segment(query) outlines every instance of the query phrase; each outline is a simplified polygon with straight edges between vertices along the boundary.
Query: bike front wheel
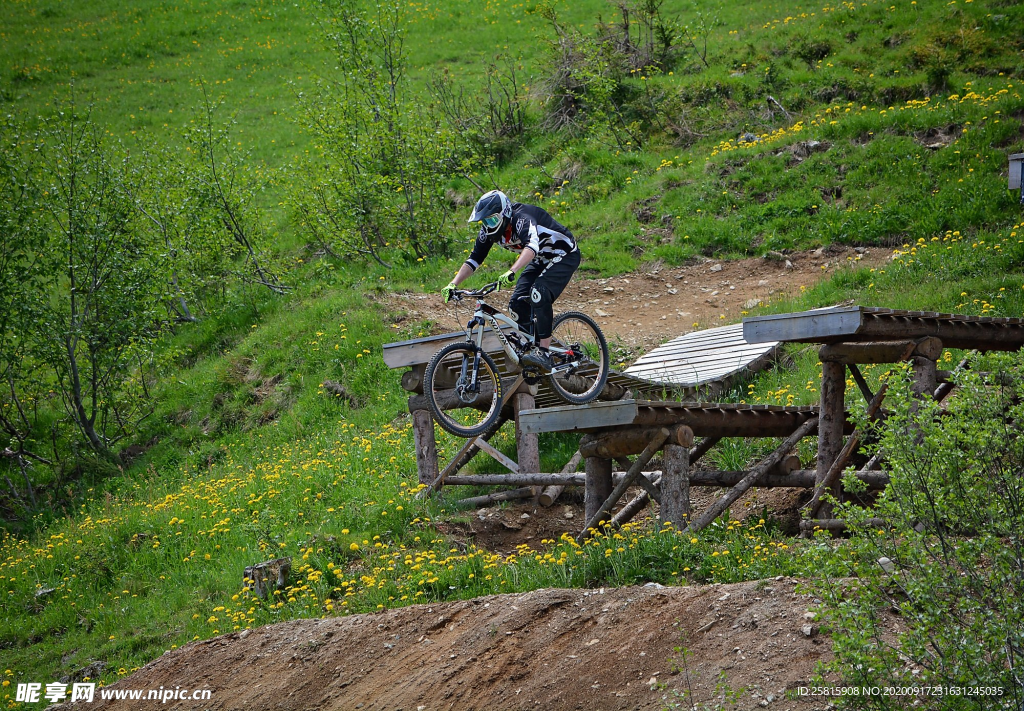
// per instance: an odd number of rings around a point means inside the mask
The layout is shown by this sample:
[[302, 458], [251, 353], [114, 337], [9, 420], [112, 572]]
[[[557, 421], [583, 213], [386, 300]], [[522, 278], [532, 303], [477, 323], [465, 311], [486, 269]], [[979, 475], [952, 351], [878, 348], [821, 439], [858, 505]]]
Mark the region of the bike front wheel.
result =
[[487, 354], [470, 342], [457, 342], [444, 347], [433, 356], [425, 369], [424, 378], [424, 392], [431, 412], [438, 424], [446, 431], [459, 437], [468, 438], [482, 434], [494, 425], [500, 415], [502, 400], [502, 384], [495, 363]]
[[596, 399], [603, 390], [609, 374], [609, 353], [605, 336], [594, 320], [586, 314], [578, 311], [571, 311], [560, 314], [553, 321], [551, 346], [556, 366], [571, 362], [578, 364], [567, 371], [553, 373], [550, 377], [551, 387], [559, 397], [570, 404], [584, 404]]

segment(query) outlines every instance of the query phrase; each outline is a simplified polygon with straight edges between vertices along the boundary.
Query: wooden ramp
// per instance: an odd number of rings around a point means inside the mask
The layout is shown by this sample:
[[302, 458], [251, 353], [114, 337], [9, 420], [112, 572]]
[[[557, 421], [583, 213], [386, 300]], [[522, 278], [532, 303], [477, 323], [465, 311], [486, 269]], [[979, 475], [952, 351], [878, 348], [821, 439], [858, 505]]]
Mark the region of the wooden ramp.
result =
[[[742, 323], [729, 326], [692, 332], [676, 338], [644, 355], [623, 371], [610, 370], [609, 382], [634, 395], [662, 396], [669, 393], [688, 400], [701, 399], [722, 392], [738, 377], [764, 369], [771, 364], [780, 346], [779, 342], [748, 343], [744, 338]], [[409, 368], [422, 371], [432, 355], [446, 344], [466, 338], [463, 332], [455, 332], [387, 344], [383, 348], [384, 361], [392, 368]], [[487, 330], [484, 340], [484, 347], [502, 371], [507, 370], [504, 353], [498, 339]], [[543, 379], [536, 396], [538, 408], [564, 404], [550, 389]]]
[[692, 388], [708, 383], [726, 380], [745, 372], [756, 372], [770, 364], [780, 345], [778, 340], [753, 344], [745, 340], [742, 323], [729, 326], [693, 332], [673, 339], [643, 356], [623, 371], [623, 375], [640, 381]]

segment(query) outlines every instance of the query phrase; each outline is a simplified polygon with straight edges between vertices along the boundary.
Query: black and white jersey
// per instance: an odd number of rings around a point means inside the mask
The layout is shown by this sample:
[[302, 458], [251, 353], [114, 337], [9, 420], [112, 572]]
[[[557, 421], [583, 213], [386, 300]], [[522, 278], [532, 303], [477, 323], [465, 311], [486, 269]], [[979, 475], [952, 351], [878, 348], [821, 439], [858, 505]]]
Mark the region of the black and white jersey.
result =
[[556, 258], [565, 256], [577, 249], [576, 241], [570, 231], [551, 217], [552, 216], [540, 207], [513, 202], [511, 219], [504, 233], [488, 238], [482, 226], [472, 252], [465, 263], [475, 271], [485, 259], [494, 243], [519, 254], [525, 248], [530, 248], [537, 254], [536, 259], [546, 265]]

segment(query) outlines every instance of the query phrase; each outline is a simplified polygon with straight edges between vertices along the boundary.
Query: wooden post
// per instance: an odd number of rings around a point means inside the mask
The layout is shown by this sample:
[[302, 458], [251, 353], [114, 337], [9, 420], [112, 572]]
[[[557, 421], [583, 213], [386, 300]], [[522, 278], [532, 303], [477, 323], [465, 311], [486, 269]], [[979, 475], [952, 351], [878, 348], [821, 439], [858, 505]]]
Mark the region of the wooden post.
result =
[[[540, 460], [538, 434], [528, 434], [523, 432], [520, 426], [520, 412], [535, 408], [535, 398], [531, 393], [519, 391], [513, 397], [513, 408], [515, 416], [517, 454], [519, 473], [535, 473], [540, 471]], [[533, 493], [535, 497], [539, 496], [542, 490], [541, 486], [535, 488]]]
[[[551, 506], [564, 490], [564, 485], [550, 485], [543, 489], [538, 499], [539, 503], [545, 507]], [[569, 474], [575, 472], [582, 458], [581, 453], [577, 450], [562, 470], [562, 474]]]
[[698, 532], [710, 524], [734, 502], [763, 476], [773, 469], [799, 442], [803, 437], [809, 435], [818, 425], [818, 418], [814, 417], [803, 424], [782, 443], [776, 450], [750, 471], [728, 492], [717, 500], [707, 511], [691, 520], [686, 530], [690, 532]]
[[611, 526], [617, 530], [630, 521], [646, 507], [650, 501], [650, 496], [647, 491], [643, 491], [619, 510], [611, 519]]
[[[842, 471], [850, 457], [854, 452], [860, 441], [861, 434], [860, 430], [855, 430], [839, 453], [834, 459], [824, 477], [817, 479], [814, 493], [807, 507], [810, 513], [809, 518], [814, 518], [818, 513], [826, 508], [826, 503], [821, 500], [826, 489], [830, 487], [838, 487], [838, 482]], [[873, 418], [879, 410], [887, 392], [888, 382], [882, 386], [869, 403], [866, 412], [868, 418]]]
[[592, 520], [612, 491], [612, 462], [609, 458], [585, 457], [586, 482], [585, 487], [585, 521]]
[[412, 414], [414, 443], [418, 478], [420, 484], [431, 485], [438, 476], [438, 462], [433, 419], [429, 410], [414, 410]]
[[[621, 481], [614, 488], [603, 502], [597, 508], [592, 515], [588, 515], [587, 520], [581, 532], [577, 537], [577, 542], [581, 543], [590, 535], [590, 531], [598, 529], [602, 522], [607, 520], [613, 507], [625, 492], [636, 480], [640, 476], [642, 469], [661, 448], [670, 435], [670, 430], [662, 428], [648, 446], [636, 459]], [[590, 499], [588, 492], [587, 502], [589, 505]]]
[[921, 398], [933, 398], [937, 388], [937, 361], [924, 356], [915, 356], [911, 359], [912, 365], [914, 382], [912, 388], [915, 394]]
[[689, 459], [690, 451], [688, 447], [671, 444], [666, 444], [664, 448], [664, 467], [661, 484], [661, 501], [660, 516], [663, 522], [668, 521], [678, 530], [683, 530], [687, 524], [692, 510], [689, 492]]
[[[843, 429], [845, 414], [845, 364], [824, 360], [820, 396], [820, 415], [818, 425], [817, 480], [819, 484], [824, 481], [835, 460], [843, 447]], [[820, 517], [827, 518], [832, 514], [823, 507]]]
[[530, 497], [533, 493], [532, 487], [524, 487], [507, 491], [497, 492], [485, 495], [463, 499], [456, 502], [457, 505], [463, 507], [478, 507], [487, 506], [491, 504], [506, 501], [516, 500]]

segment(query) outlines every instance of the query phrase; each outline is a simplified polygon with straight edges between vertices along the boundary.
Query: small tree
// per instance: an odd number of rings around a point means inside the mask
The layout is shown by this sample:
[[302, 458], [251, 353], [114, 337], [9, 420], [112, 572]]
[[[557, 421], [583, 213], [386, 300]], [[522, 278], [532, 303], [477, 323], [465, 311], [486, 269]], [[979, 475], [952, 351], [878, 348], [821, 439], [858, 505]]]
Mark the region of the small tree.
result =
[[52, 119], [46, 119], [33, 141], [34, 182], [32, 203], [23, 203], [25, 226], [39, 250], [35, 258], [36, 276], [27, 295], [22, 318], [31, 319], [33, 332], [24, 342], [28, 358], [47, 366], [68, 417], [95, 452], [109, 456], [111, 444], [130, 433], [132, 425], [147, 414], [144, 369], [149, 345], [161, 326], [158, 308], [162, 295], [163, 267], [160, 254], [152, 250], [145, 233], [140, 229], [127, 181], [128, 159], [113, 160], [97, 126], [71, 102]]
[[459, 136], [442, 125], [439, 117], [408, 95], [404, 35], [406, 20], [404, 4], [378, 1], [365, 10], [355, 0], [332, 0], [321, 2], [320, 30], [337, 57], [337, 69], [321, 78], [312, 94], [300, 94], [304, 123], [314, 136], [317, 151], [303, 164], [304, 187], [292, 199], [300, 221], [327, 251], [344, 255], [366, 255], [387, 266], [382, 253], [389, 248], [418, 257], [449, 252], [450, 240], [447, 232], [452, 226], [452, 211], [443, 191], [459, 161]]
[[[185, 135], [193, 161], [185, 164], [182, 176], [188, 183], [183, 188], [189, 202], [176, 203], [171, 209], [178, 213], [186, 203], [194, 206], [186, 214], [199, 214], [205, 210], [212, 217], [214, 229], [210, 232], [190, 231], [189, 237], [201, 237], [202, 249], [212, 251], [212, 260], [219, 268], [240, 260], [243, 268], [236, 275], [242, 282], [262, 286], [277, 294], [285, 293], [289, 289], [281, 280], [265, 248], [267, 240], [265, 224], [258, 197], [265, 184], [247, 152], [235, 150], [231, 145], [229, 127], [215, 123], [216, 106], [207, 94], [205, 84], [201, 84], [204, 100]], [[161, 226], [174, 217], [165, 213], [162, 220], [154, 214], [149, 216], [151, 223], [155, 216]], [[209, 226], [210, 222], [203, 220], [200, 225]]]
[[37, 302], [34, 295], [43, 282], [39, 261], [44, 251], [41, 236], [32, 216], [38, 202], [35, 186], [30, 179], [28, 167], [21, 152], [22, 136], [17, 126], [8, 121], [0, 133], [0, 272], [0, 431], [7, 439], [0, 453], [18, 469], [24, 482], [24, 491], [7, 476], [6, 483], [13, 498], [28, 508], [36, 508], [36, 498], [28, 471], [34, 461], [50, 464], [34, 441], [37, 425], [38, 384], [39, 378], [32, 358], [31, 345], [38, 321]]
[[[847, 565], [837, 572], [854, 580], [825, 583], [820, 591], [831, 623], [836, 659], [833, 666], [847, 684], [860, 687], [891, 686], [999, 687], [998, 694], [927, 697], [930, 707], [956, 709], [1021, 708], [1024, 696], [1024, 506], [1024, 355], [985, 358], [984, 369], [1006, 372], [1012, 385], [987, 384], [985, 375], [967, 373], [957, 377], [958, 389], [945, 410], [933, 401], [915, 399], [906, 372], [893, 377], [886, 402], [891, 409], [872, 450], [884, 449], [891, 482], [872, 510], [851, 504], [841, 505], [838, 514], [854, 525]], [[925, 698], [863, 696], [845, 699], [851, 707], [879, 709], [909, 708]], [[866, 518], [880, 516], [887, 522], [883, 527], [865, 525]], [[857, 487], [856, 479], [848, 476], [847, 487]]]

